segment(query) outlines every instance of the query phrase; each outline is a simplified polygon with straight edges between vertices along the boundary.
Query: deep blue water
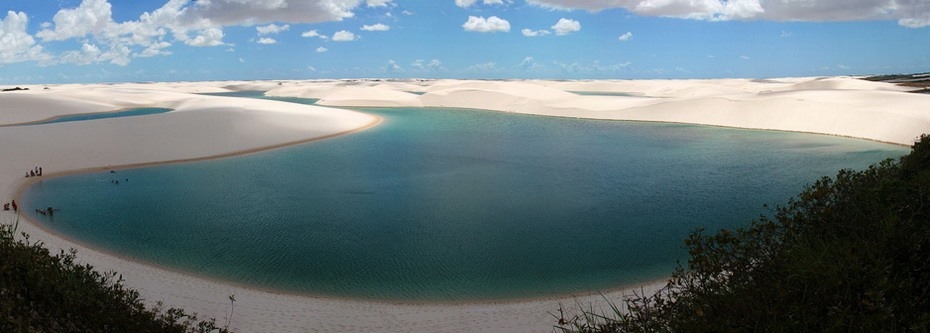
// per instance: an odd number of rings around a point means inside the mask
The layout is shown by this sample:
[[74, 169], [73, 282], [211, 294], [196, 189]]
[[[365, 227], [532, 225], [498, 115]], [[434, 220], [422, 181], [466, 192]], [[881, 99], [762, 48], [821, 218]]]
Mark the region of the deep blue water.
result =
[[54, 118], [46, 121], [28, 124], [31, 125], [37, 125], [57, 123], [77, 121], [82, 121], [102, 119], [125, 117], [139, 116], [163, 113], [171, 111], [171, 109], [163, 108], [136, 108], [115, 112], [97, 113], [73, 115]]
[[288, 148], [220, 160], [45, 179], [24, 194], [25, 209], [52, 206], [59, 209], [54, 218], [35, 216], [48, 226], [89, 243], [155, 263], [231, 281], [296, 292], [364, 298], [404, 300], [461, 300], [519, 298], [607, 289], [666, 276], [685, 255], [683, 240], [693, 228], [719, 229], [745, 225], [765, 211], [761, 205], [782, 203], [821, 176], [832, 175], [840, 168], [858, 168], [906, 153], [906, 148], [866, 141], [808, 134], [742, 130], [686, 125], [564, 119], [458, 109], [367, 109], [385, 119], [381, 125], [359, 133]]

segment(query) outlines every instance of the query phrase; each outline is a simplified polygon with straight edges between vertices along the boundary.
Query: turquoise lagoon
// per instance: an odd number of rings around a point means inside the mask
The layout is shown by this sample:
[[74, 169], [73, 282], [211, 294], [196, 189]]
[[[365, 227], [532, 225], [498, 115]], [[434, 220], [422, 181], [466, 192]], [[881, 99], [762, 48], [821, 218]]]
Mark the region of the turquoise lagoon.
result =
[[686, 254], [682, 241], [694, 228], [716, 229], [743, 226], [759, 215], [769, 213], [762, 204], [781, 204], [818, 178], [844, 168], [859, 168], [907, 153], [904, 147], [830, 136], [683, 125], [551, 118], [462, 109], [365, 109], [384, 118], [382, 125], [362, 132], [313, 143], [220, 160], [86, 174], [44, 180], [24, 192], [26, 210], [50, 206], [60, 209], [53, 217], [33, 216], [46, 226], [87, 243], [145, 261], [227, 281], [290, 292], [354, 298], [408, 301], [460, 301], [528, 298], [605, 290], [665, 277]]

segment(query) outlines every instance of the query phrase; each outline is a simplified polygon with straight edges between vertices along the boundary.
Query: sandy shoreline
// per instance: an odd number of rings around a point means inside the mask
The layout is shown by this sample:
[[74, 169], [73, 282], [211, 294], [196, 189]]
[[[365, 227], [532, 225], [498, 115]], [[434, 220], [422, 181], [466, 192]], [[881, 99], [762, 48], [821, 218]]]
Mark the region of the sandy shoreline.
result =
[[[889, 84], [863, 81], [852, 78], [789, 78], [770, 80], [512, 81], [403, 80], [205, 82], [96, 85], [57, 85], [25, 91], [0, 93], [0, 125], [32, 123], [66, 115], [103, 112], [142, 107], [162, 107], [174, 110], [161, 114], [80, 122], [0, 127], [0, 155], [8, 157], [0, 170], [0, 190], [10, 201], [35, 178], [24, 179], [22, 173], [41, 165], [49, 176], [229, 157], [347, 134], [377, 125], [379, 118], [347, 110], [241, 98], [197, 95], [191, 93], [265, 90], [269, 96], [318, 98], [323, 106], [435, 106], [470, 108], [563, 117], [689, 123], [719, 126], [829, 134], [909, 145], [921, 134], [930, 131], [930, 116], [924, 112], [930, 104], [930, 96], [905, 93], [907, 89]], [[62, 237], [34, 223], [20, 223], [20, 229], [53, 249], [77, 248], [80, 259], [104, 271], [114, 270], [122, 273], [128, 285], [152, 302], [159, 300], [224, 322], [230, 295], [236, 294], [236, 310], [231, 327], [239, 332], [366, 331], [429, 331], [526, 332], [549, 331], [556, 320], [548, 314], [556, 311], [560, 303], [572, 308], [576, 302], [605, 307], [602, 295], [494, 302], [419, 304], [365, 301], [280, 293], [224, 283], [133, 261]], [[578, 95], [569, 91], [635, 94], [631, 96]], [[628, 291], [614, 290], [605, 295], [616, 300]], [[647, 292], [663, 284], [654, 282], [643, 284]], [[14, 216], [4, 211], [0, 221], [8, 223]]]

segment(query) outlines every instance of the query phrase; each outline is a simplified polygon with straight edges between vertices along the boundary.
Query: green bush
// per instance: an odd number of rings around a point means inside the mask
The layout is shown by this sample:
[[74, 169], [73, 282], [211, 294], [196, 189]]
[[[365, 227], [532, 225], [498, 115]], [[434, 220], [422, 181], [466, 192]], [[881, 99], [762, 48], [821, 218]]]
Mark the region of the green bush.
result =
[[841, 170], [835, 178], [823, 177], [769, 217], [761, 217], [746, 228], [719, 231], [711, 236], [698, 229], [684, 241], [690, 256], [687, 266], [676, 269], [665, 288], [652, 295], [641, 295], [625, 300], [628, 309], [606, 316], [587, 311], [582, 316], [555, 326], [560, 330], [570, 332], [847, 332], [908, 331], [925, 332], [930, 330], [930, 176], [930, 137], [924, 136], [913, 147], [911, 153], [897, 161], [887, 160], [862, 171]]
[[201, 321], [177, 308], [163, 309], [160, 304], [153, 309], [146, 309], [137, 291], [122, 286], [122, 277], [113, 272], [104, 274], [95, 271], [92, 266], [75, 263], [75, 250], [52, 255], [40, 242], [30, 242], [27, 234], [23, 234], [23, 240], [14, 239], [14, 226], [0, 225], [0, 332], [229, 332], [224, 328], [217, 327], [215, 320]]

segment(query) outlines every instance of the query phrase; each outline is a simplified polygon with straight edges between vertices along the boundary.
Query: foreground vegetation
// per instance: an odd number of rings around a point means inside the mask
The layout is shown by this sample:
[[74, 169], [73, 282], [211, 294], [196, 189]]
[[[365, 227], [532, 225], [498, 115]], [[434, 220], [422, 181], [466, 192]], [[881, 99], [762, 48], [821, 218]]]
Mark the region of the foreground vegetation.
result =
[[218, 327], [214, 319], [199, 322], [196, 317], [176, 308], [164, 309], [159, 305], [152, 309], [147, 309], [136, 291], [122, 286], [122, 277], [114, 273], [102, 274], [97, 272], [89, 265], [82, 265], [75, 262], [75, 252], [60, 252], [54, 256], [38, 242], [30, 242], [27, 235], [23, 234], [22, 240], [14, 239], [15, 225], [0, 225], [0, 332], [228, 332], [225, 328]]
[[687, 266], [678, 268], [664, 289], [653, 295], [641, 295], [626, 301], [627, 310], [610, 309], [608, 314], [590, 311], [562, 322], [556, 329], [568, 332], [807, 332], [840, 331], [845, 332], [908, 331], [925, 332], [930, 330], [930, 137], [925, 136], [913, 146], [911, 153], [897, 161], [887, 160], [862, 171], [841, 170], [835, 178], [822, 178], [784, 206], [777, 208], [773, 216], [760, 218], [745, 228], [708, 234], [698, 229], [685, 241], [690, 257]]

